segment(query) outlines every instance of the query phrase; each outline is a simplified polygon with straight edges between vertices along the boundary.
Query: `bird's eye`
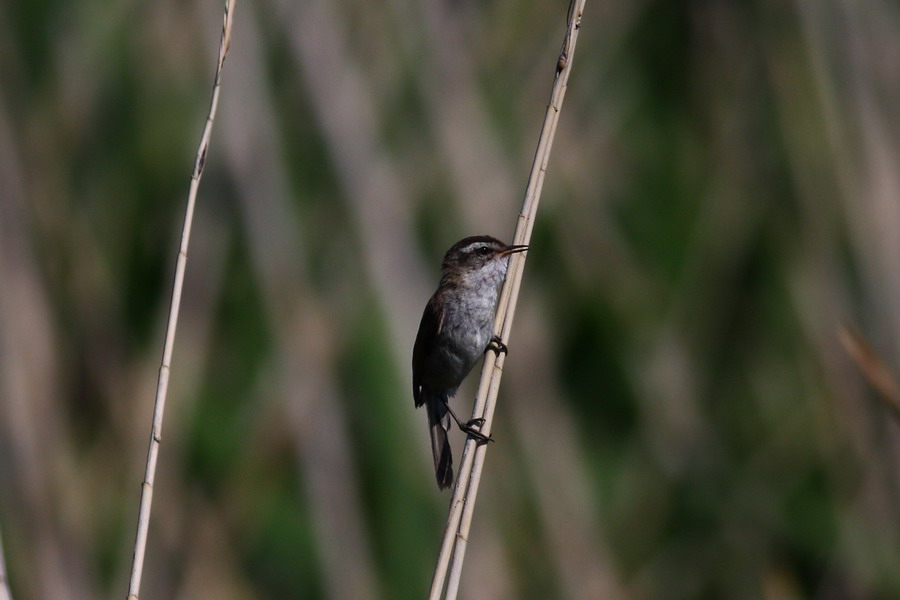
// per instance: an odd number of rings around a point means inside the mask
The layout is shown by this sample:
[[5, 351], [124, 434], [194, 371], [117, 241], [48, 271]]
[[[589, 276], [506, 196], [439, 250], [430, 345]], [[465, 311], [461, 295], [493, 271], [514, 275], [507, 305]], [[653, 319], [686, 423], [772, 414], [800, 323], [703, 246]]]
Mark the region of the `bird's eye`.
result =
[[486, 246], [482, 246], [477, 249], [477, 253], [480, 255], [485, 256], [491, 253], [490, 249]]

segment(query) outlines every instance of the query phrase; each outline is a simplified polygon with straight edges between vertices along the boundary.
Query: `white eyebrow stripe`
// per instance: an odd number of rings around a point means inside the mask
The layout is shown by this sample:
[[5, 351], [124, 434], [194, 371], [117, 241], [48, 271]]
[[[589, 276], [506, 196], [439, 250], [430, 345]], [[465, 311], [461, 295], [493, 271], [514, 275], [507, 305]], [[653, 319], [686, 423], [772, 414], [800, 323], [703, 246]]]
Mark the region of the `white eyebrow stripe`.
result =
[[488, 245], [486, 242], [474, 242], [469, 244], [462, 248], [462, 253], [468, 253], [475, 250], [477, 248]]

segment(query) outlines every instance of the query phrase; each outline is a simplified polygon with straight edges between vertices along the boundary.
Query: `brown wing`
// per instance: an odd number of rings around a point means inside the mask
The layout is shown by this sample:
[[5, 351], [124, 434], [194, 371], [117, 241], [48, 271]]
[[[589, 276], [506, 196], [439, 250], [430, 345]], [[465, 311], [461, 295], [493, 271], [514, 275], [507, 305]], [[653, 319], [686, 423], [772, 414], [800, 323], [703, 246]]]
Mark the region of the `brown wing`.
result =
[[421, 394], [422, 381], [422, 370], [426, 356], [426, 349], [432, 345], [442, 326], [443, 313], [433, 295], [424, 310], [413, 349], [412, 370], [412, 378], [415, 407], [421, 406], [425, 401]]

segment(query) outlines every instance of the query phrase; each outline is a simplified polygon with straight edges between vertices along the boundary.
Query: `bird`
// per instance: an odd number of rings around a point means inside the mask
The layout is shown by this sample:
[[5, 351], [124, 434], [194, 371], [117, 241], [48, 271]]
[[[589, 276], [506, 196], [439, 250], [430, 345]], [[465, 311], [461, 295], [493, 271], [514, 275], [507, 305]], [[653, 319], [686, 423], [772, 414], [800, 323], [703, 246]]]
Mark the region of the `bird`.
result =
[[501, 286], [506, 277], [510, 255], [528, 250], [528, 245], [508, 245], [489, 235], [465, 237], [457, 242], [445, 253], [441, 266], [441, 278], [437, 289], [425, 306], [413, 348], [412, 365], [412, 383], [415, 408], [425, 406], [429, 427], [437, 485], [443, 490], [453, 483], [452, 453], [448, 438], [451, 417], [463, 431], [482, 442], [492, 441], [478, 430], [485, 419], [473, 419], [464, 423], [450, 407], [449, 400], [480, 358], [491, 348], [499, 353], [508, 351], [500, 337], [493, 334], [493, 324]]

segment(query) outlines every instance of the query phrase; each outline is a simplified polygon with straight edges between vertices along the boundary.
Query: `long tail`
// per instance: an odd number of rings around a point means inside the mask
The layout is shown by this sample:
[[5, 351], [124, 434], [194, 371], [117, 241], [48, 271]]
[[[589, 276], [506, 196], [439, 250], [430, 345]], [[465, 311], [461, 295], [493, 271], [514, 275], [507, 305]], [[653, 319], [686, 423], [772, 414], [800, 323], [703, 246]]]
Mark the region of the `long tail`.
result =
[[452, 453], [447, 434], [450, 428], [450, 417], [446, 403], [442, 398], [427, 398], [425, 402], [428, 418], [437, 483], [440, 489], [445, 489], [453, 483]]

